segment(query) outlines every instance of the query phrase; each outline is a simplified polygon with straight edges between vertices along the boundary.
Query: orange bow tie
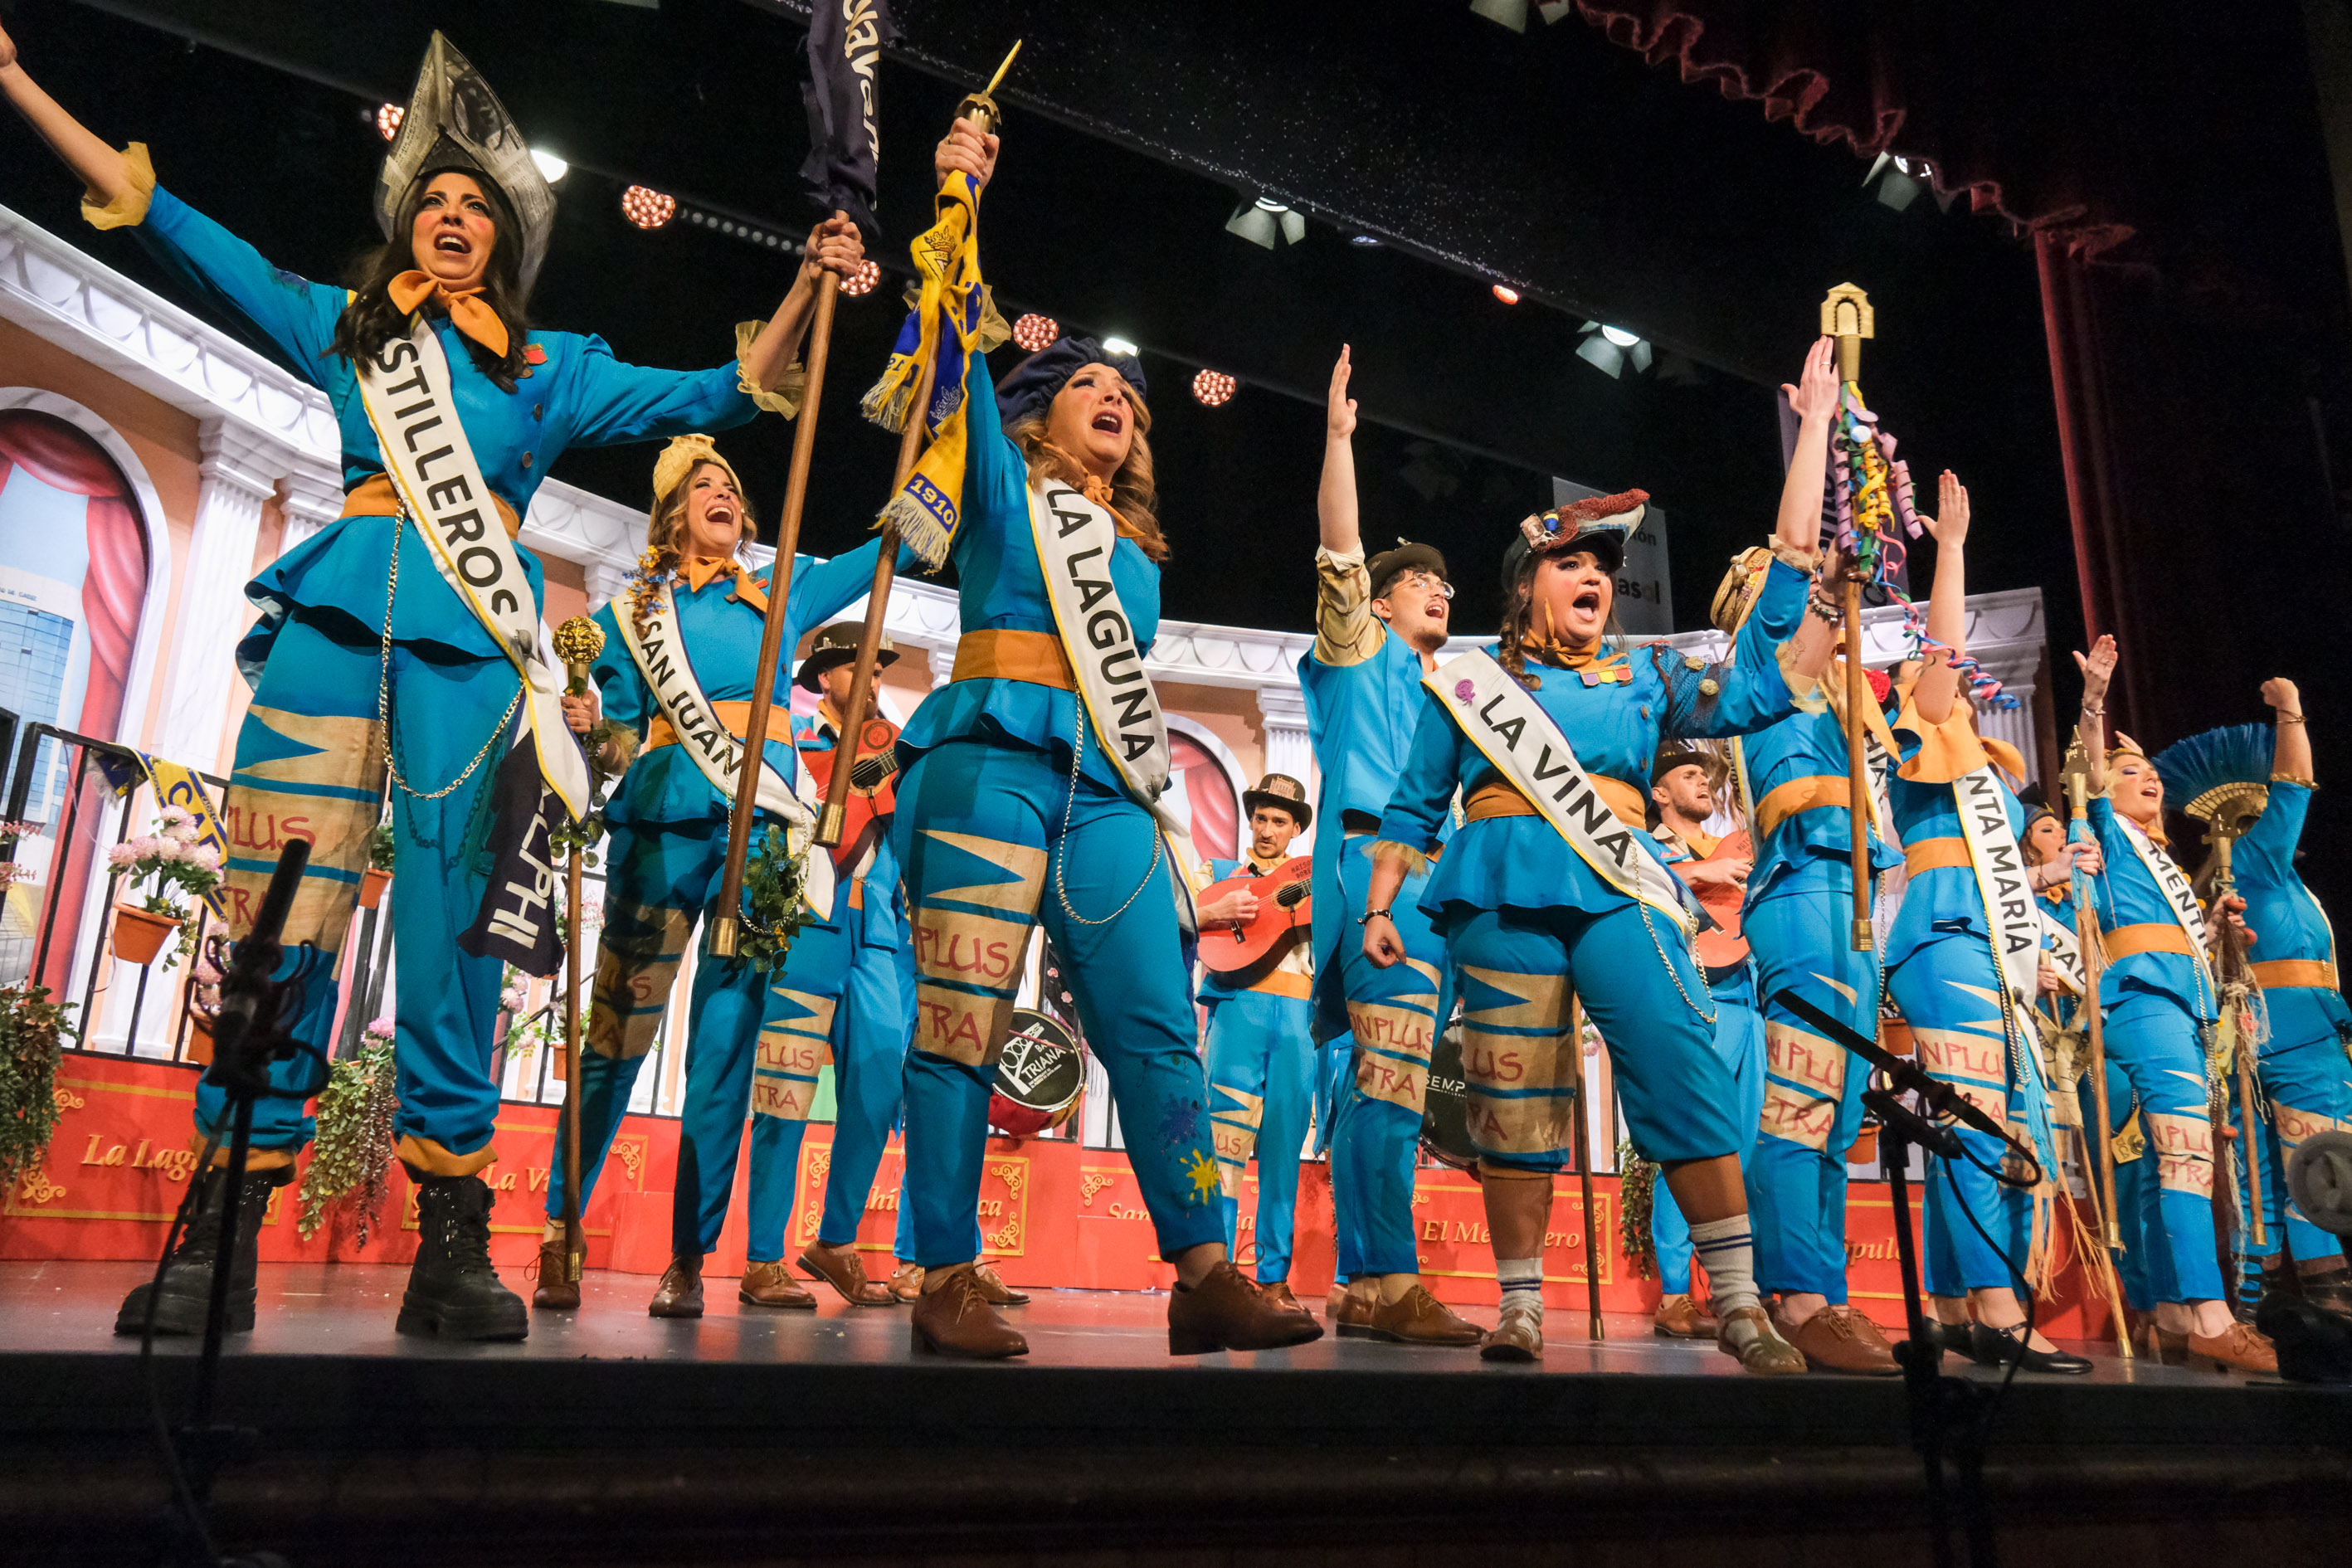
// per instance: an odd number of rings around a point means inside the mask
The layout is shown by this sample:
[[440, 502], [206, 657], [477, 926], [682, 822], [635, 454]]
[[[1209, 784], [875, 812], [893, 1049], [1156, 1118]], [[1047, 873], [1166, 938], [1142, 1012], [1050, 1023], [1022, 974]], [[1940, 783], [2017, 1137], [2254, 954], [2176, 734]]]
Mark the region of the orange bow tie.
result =
[[392, 303], [405, 315], [413, 312], [430, 299], [442, 306], [458, 331], [502, 359], [507, 355], [511, 342], [504, 321], [480, 296], [479, 289], [452, 291], [420, 269], [411, 269], [398, 274], [386, 288]]
[[764, 613], [768, 605], [764, 592], [737, 561], [730, 558], [696, 557], [682, 560], [677, 569], [690, 589], [698, 593], [713, 582], [732, 575], [735, 596]]

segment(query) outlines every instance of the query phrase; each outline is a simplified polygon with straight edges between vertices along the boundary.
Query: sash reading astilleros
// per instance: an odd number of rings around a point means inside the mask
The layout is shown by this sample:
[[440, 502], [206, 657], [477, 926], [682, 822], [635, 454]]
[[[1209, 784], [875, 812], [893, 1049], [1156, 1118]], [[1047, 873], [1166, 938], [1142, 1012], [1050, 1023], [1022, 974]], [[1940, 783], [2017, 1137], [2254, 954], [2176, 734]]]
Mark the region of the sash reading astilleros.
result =
[[2163, 848], [2157, 845], [2134, 823], [2117, 812], [2115, 817], [2126, 839], [2160, 890], [2175, 920], [2189, 942], [2193, 961], [2197, 963], [2210, 995], [2213, 988], [2212, 976], [2207, 964], [2208, 937], [2202, 911], [2188, 876]]
[[2020, 843], [2012, 835], [2005, 792], [1989, 763], [1952, 781], [1955, 800], [1980, 900], [1986, 909], [1994, 957], [2022, 1014], [2029, 1011], [2037, 990], [2042, 922]]
[[1546, 709], [1486, 649], [1477, 649], [1451, 660], [1423, 677], [1423, 684], [1446, 701], [1455, 723], [1494, 766], [1528, 799], [1577, 854], [1616, 890], [1669, 917], [1687, 939], [1696, 930], [1696, 920], [1682, 901], [1682, 881], [1644, 847], [1648, 836], [1621, 822], [1593, 787], [1561, 730]]
[[409, 338], [392, 341], [376, 358], [359, 362], [357, 381], [390, 478], [426, 542], [438, 572], [483, 626], [524, 679], [529, 730], [542, 778], [576, 820], [588, 810], [592, 793], [585, 756], [565, 723], [561, 705], [564, 677], [540, 657], [538, 611], [523, 564], [506, 531], [460, 421], [442, 346], [421, 313]]
[[[650, 595], [642, 635], [625, 604], [615, 604], [614, 618], [633, 661], [677, 738], [677, 743], [721, 799], [732, 805], [742, 763], [742, 742], [716, 721], [677, 629], [673, 590], [666, 581]], [[757, 805], [783, 820], [788, 847], [797, 856], [809, 849], [814, 825], [813, 811], [762, 757], [755, 797]], [[821, 918], [830, 919], [835, 887], [831, 855], [806, 853], [806, 900]], [[790, 720], [781, 706], [772, 711], [772, 721]]]
[[1110, 559], [1118, 539], [1117, 521], [1108, 510], [1065, 484], [1040, 479], [1028, 489], [1029, 517], [1056, 631], [1076, 679], [1086, 720], [1130, 795], [1153, 813], [1177, 862], [1174, 882], [1180, 921], [1189, 932], [1196, 928], [1190, 891], [1201, 868], [1188, 828], [1161, 802], [1173, 768], [1161, 708], [1110, 573]]

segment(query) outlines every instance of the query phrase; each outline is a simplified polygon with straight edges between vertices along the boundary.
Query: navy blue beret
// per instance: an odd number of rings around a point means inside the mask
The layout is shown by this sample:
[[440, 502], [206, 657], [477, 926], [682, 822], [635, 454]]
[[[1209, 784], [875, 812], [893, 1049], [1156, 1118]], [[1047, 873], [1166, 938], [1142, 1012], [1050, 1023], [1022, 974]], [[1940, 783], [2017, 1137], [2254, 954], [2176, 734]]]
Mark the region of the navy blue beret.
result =
[[1019, 363], [997, 382], [996, 395], [1001, 422], [1008, 426], [1024, 418], [1044, 412], [1069, 380], [1087, 364], [1099, 363], [1117, 370], [1125, 379], [1139, 400], [1149, 400], [1147, 384], [1139, 360], [1129, 354], [1106, 353], [1098, 340], [1081, 336], [1065, 336]]

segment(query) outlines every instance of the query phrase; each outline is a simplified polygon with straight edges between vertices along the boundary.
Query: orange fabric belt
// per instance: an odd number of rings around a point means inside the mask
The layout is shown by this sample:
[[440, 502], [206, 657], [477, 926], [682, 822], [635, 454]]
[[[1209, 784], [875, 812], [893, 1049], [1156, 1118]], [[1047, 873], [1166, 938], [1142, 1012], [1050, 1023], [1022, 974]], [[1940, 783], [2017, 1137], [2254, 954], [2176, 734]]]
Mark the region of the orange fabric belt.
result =
[[1768, 837], [1781, 823], [1802, 812], [1828, 807], [1847, 808], [1851, 805], [1850, 779], [1842, 775], [1812, 775], [1790, 780], [1770, 790], [1756, 806], [1759, 838]]
[[2250, 967], [2256, 983], [2266, 989], [2312, 986], [2338, 989], [2337, 967], [2331, 962], [2318, 960], [2278, 960], [2252, 963]]
[[1276, 969], [1246, 988], [1250, 992], [1272, 994], [1304, 1000], [1312, 996], [1312, 981], [1308, 976]]
[[1075, 677], [1059, 637], [1054, 633], [1000, 628], [965, 632], [958, 641], [950, 680], [998, 679], [1024, 681], [1066, 690], [1076, 690]]
[[[341, 517], [396, 516], [404, 508], [396, 489], [387, 474], [378, 473], [346, 493], [346, 501]], [[509, 539], [519, 538], [521, 520], [503, 498], [493, 495], [491, 499]]]
[[2120, 926], [2105, 933], [2103, 942], [2105, 956], [2110, 962], [2139, 953], [2168, 952], [2194, 957], [2187, 934], [2176, 924], [2169, 922], [2149, 922]]
[[1905, 860], [1906, 875], [1916, 876], [1927, 870], [1941, 868], [1972, 868], [1972, 863], [1966, 839], [1955, 837], [1923, 839], [1905, 845]]
[[[715, 721], [732, 737], [741, 740], [748, 731], [751, 702], [746, 700], [711, 700], [708, 705]], [[656, 712], [650, 723], [645, 751], [677, 743], [679, 737], [665, 715]], [[780, 710], [779, 705], [771, 705], [769, 739], [782, 739], [776, 731], [776, 716]], [[789, 718], [785, 721], [788, 730]]]
[[[1465, 817], [1468, 822], [1497, 817], [1538, 816], [1537, 809], [1513, 784], [1498, 780], [1482, 785], [1465, 799]], [[1634, 786], [1604, 775], [1586, 773], [1595, 791], [1621, 821], [1647, 831], [1646, 813], [1642, 795]]]

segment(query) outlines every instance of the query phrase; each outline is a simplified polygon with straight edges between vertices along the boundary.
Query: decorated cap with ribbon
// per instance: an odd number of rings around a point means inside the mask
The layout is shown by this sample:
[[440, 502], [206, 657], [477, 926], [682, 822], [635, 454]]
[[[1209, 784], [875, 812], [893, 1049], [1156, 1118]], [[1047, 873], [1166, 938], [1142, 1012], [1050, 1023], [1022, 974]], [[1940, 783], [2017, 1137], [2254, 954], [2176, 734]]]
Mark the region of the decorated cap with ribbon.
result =
[[1611, 495], [1583, 498], [1521, 520], [1518, 535], [1507, 550], [1503, 575], [1507, 589], [1535, 558], [1574, 551], [1591, 551], [1606, 571], [1614, 572], [1622, 563], [1625, 540], [1640, 526], [1646, 512], [1647, 492], [1637, 489]]
[[520, 287], [528, 296], [545, 258], [556, 204], [553, 192], [533, 159], [522, 133], [479, 72], [436, 30], [431, 38], [391, 148], [382, 165], [373, 204], [375, 218], [387, 241], [400, 242], [399, 217], [413, 186], [439, 171], [460, 169], [492, 184], [511, 210], [520, 231]]
[[1709, 624], [1726, 634], [1737, 634], [1752, 610], [1773, 557], [1769, 548], [1759, 546], [1748, 549], [1732, 558], [1731, 563], [1710, 602]]
[[691, 433], [671, 438], [657, 458], [652, 474], [656, 510], [705, 462], [722, 468], [740, 497], [745, 489], [732, 465], [717, 450], [712, 437], [704, 433]]
[[1314, 813], [1306, 800], [1305, 786], [1297, 778], [1284, 773], [1269, 772], [1263, 776], [1255, 788], [1244, 792], [1244, 809], [1253, 814], [1262, 806], [1269, 806], [1290, 814], [1302, 832], [1311, 826]]
[[1142, 366], [1134, 354], [1108, 353], [1098, 339], [1066, 335], [1019, 363], [996, 384], [996, 395], [1000, 419], [1007, 426], [1033, 416], [1043, 416], [1069, 380], [1088, 363], [1106, 363], [1126, 380], [1137, 401], [1148, 401], [1148, 388]]

